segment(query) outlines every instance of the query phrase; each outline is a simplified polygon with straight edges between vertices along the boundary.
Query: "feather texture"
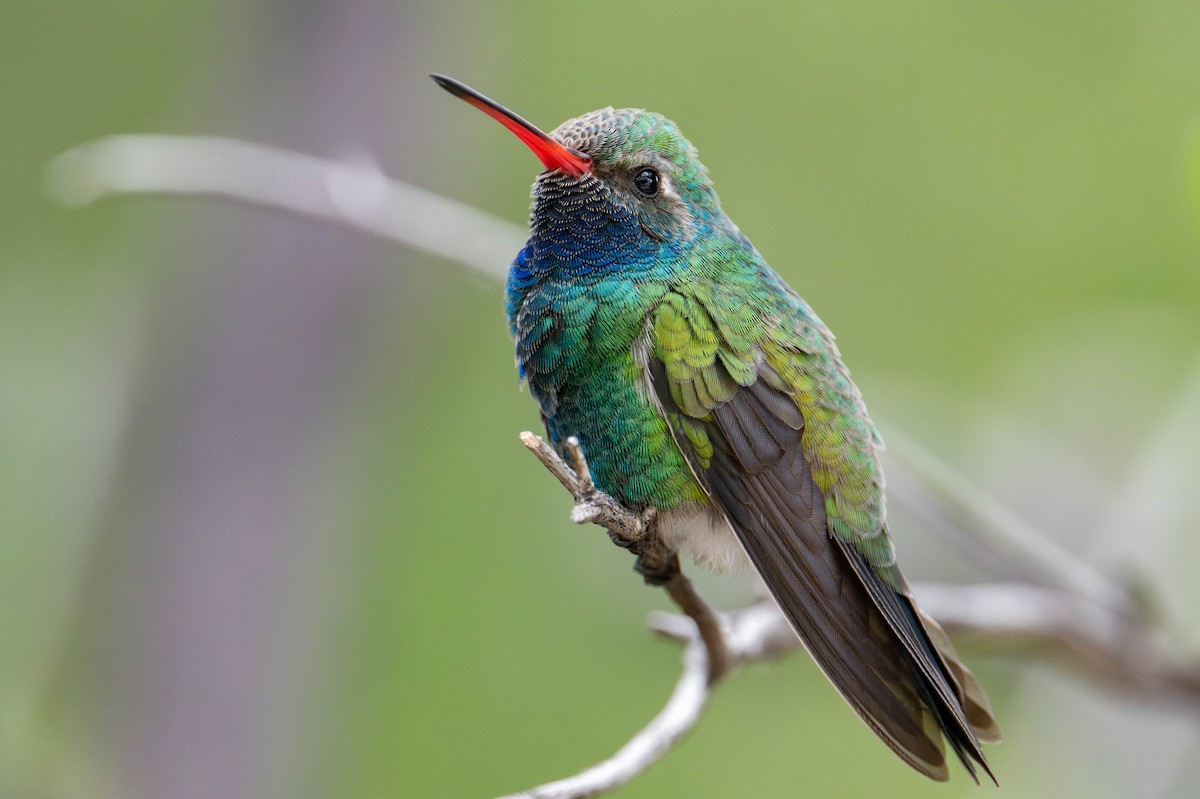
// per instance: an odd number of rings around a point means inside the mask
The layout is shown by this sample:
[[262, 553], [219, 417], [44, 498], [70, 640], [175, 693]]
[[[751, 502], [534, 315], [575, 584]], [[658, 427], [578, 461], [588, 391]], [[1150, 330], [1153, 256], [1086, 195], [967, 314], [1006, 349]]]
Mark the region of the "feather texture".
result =
[[[701, 426], [713, 452], [706, 458], [696, 457], [691, 444], [695, 434], [675, 437], [714, 503], [726, 515], [746, 552], [817, 664], [864, 721], [911, 766], [937, 780], [948, 779], [942, 740], [944, 735], [973, 777], [976, 762], [990, 774], [978, 737], [994, 740], [1000, 737], [985, 696], [935, 623], [928, 630], [890, 556], [887, 582], [849, 539], [831, 533], [825, 499], [805, 454], [806, 420], [795, 397], [765, 378], [741, 388], [727, 401], [705, 408], [684, 408], [676, 398], [691, 397], [661, 359], [649, 363], [649, 381], [674, 428], [682, 432], [684, 425]], [[709, 368], [724, 369], [718, 359]]]
[[[1000, 739], [986, 696], [937, 625], [918, 609], [899, 570], [887, 525], [879, 437], [827, 327], [764, 260], [723, 211], [705, 169], [674, 123], [648, 111], [607, 108], [567, 122], [549, 135], [591, 160], [582, 174], [551, 168], [535, 182], [530, 239], [510, 269], [506, 305], [521, 375], [538, 402], [552, 443], [578, 436], [599, 487], [630, 508], [663, 510], [663, 534], [673, 546], [718, 566], [739, 560], [719, 538], [729, 526], [817, 663], [862, 719], [909, 764], [936, 780], [948, 778], [943, 737], [974, 776], [977, 764], [990, 774], [979, 742]], [[654, 192], [638, 188], [636, 176], [656, 175]]]

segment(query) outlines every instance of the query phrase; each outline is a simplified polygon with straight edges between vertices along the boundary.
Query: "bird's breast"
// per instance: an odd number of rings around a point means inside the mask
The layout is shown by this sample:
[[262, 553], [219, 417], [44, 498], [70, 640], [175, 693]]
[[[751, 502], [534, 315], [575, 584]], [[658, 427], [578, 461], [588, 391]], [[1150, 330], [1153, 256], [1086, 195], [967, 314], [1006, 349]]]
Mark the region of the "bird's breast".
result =
[[655, 507], [667, 509], [687, 504], [699, 507], [708, 501], [694, 478], [659, 409], [650, 402], [644, 360], [637, 357], [646, 336], [648, 314], [667, 289], [666, 285], [628, 276], [615, 276], [590, 283], [547, 281], [530, 288], [519, 307], [514, 324], [518, 364], [534, 398], [538, 401], [552, 442], [559, 448], [569, 435], [580, 439], [598, 486], [631, 508]]

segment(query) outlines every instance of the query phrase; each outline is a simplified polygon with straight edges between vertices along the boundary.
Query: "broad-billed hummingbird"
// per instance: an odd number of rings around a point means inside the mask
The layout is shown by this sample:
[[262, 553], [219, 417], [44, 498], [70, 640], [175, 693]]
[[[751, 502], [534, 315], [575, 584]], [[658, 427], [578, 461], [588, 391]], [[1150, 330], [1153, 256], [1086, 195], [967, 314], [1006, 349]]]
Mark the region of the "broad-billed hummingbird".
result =
[[656, 508], [663, 542], [701, 564], [724, 570], [749, 560], [826, 676], [870, 728], [912, 767], [935, 780], [948, 779], [943, 736], [974, 778], [976, 763], [991, 774], [980, 744], [1001, 738], [988, 699], [937, 623], [921, 611], [899, 569], [885, 518], [884, 481], [879, 459], [882, 442], [828, 329], [807, 304], [769, 265], [724, 211], [696, 151], [671, 120], [645, 110], [604, 108], [567, 121], [549, 134], [456, 80], [434, 74], [436, 83], [499, 121], [528, 145], [546, 167], [532, 187], [531, 237], [510, 265], [505, 301], [521, 377], [540, 406], [548, 436], [560, 452], [567, 437], [578, 437], [598, 487], [634, 511]]

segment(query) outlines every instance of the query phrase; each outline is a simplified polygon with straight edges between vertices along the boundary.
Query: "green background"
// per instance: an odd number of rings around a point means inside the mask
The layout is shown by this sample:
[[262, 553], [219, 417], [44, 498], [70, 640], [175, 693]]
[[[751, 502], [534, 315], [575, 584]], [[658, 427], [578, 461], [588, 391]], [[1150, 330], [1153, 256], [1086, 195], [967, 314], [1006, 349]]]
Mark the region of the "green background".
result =
[[[516, 433], [539, 425], [534, 405], [518, 388], [497, 284], [460, 266], [325, 226], [231, 203], [137, 197], [69, 211], [46, 198], [43, 169], [56, 153], [102, 135], [126, 132], [218, 133], [334, 156], [368, 153], [389, 173], [522, 223], [537, 162], [507, 133], [435, 88], [426, 72], [455, 75], [546, 127], [603, 105], [650, 107], [674, 119], [699, 148], [732, 218], [832, 327], [885, 436], [902, 430], [1048, 534], [1154, 592], [1171, 634], [1194, 644], [1200, 619], [1197, 582], [1200, 458], [1200, 6], [1193, 2], [1091, 3], [482, 3], [439, 7], [365, 2], [17, 2], [6, 6], [0, 38], [0, 568], [0, 795], [7, 797], [489, 797], [562, 777], [609, 755], [662, 704], [678, 671], [678, 649], [646, 632], [645, 613], [667, 606], [600, 530], [569, 525], [567, 496], [518, 445]], [[961, 769], [947, 788], [928, 783], [892, 756], [839, 700], [805, 656], [754, 666], [724, 685], [692, 738], [619, 797], [975, 796]], [[1194, 715], [1145, 706], [1023, 655], [965, 654], [993, 696], [1007, 741], [988, 753], [1009, 797], [1194, 796], [1200, 781]], [[894, 530], [907, 571], [918, 580], [976, 579], [982, 572], [898, 516]], [[704, 590], [727, 607], [748, 600], [747, 579], [701, 577]]]

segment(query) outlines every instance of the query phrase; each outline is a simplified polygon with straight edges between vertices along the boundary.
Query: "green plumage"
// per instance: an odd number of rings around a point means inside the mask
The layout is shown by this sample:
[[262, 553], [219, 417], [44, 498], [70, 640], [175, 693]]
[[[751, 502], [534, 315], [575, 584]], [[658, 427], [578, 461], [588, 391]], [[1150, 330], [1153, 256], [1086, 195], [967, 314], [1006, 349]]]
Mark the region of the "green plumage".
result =
[[549, 436], [560, 447], [569, 435], [579, 437], [598, 486], [631, 508], [659, 508], [665, 541], [711, 565], [748, 557], [822, 669], [863, 720], [911, 766], [936, 779], [947, 778], [942, 735], [974, 776], [974, 763], [988, 769], [979, 742], [1000, 739], [986, 696], [937, 625], [918, 609], [900, 572], [886, 524], [884, 484], [878, 456], [882, 443], [828, 329], [799, 296], [773, 271], [722, 210], [705, 168], [675, 125], [657, 114], [631, 109], [604, 109], [565, 123], [549, 136], [457, 84], [448, 87], [515, 129], [550, 168], [534, 183], [530, 241], [511, 265], [506, 301], [521, 374], [540, 406]]

